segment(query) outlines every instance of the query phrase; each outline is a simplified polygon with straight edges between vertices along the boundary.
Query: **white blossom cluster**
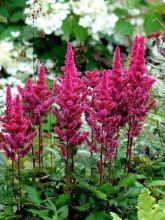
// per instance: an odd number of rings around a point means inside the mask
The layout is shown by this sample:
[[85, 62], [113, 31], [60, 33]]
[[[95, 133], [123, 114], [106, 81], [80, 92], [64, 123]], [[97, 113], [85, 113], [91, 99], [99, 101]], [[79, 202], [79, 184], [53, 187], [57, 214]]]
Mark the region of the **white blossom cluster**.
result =
[[[79, 20], [79, 25], [83, 27], [88, 29], [89, 34], [96, 40], [99, 40], [100, 35], [104, 34], [111, 35], [114, 31], [115, 24], [119, 18], [111, 11], [111, 6], [104, 0], [77, 0], [79, 1], [71, 0], [66, 1], [58, 0], [44, 0], [38, 1], [39, 3], [35, 3], [34, 4], [35, 0], [29, 0], [25, 3], [27, 3], [27, 8], [25, 9], [25, 13], [27, 17], [25, 22], [30, 25], [33, 25], [39, 29], [45, 32], [45, 34], [50, 34], [54, 33], [56, 35], [62, 35], [63, 33], [61, 28], [64, 20], [66, 19], [69, 14], [74, 14], [80, 17]], [[42, 4], [42, 12], [39, 12], [36, 16], [32, 17], [32, 13], [36, 12], [40, 6], [37, 4]]]
[[[0, 102], [3, 103], [5, 99], [6, 85], [11, 85], [14, 89], [18, 84], [22, 85], [23, 83], [22, 84], [23, 79], [27, 78], [30, 73], [31, 75], [33, 71], [33, 67], [30, 61], [28, 60], [32, 58], [32, 49], [31, 47], [27, 47], [27, 49], [25, 49], [25, 45], [19, 45], [15, 46], [13, 40], [12, 42], [11, 38], [7, 38], [5, 39], [0, 41], [0, 58], [1, 56], [0, 63], [0, 70], [1, 74], [0, 85]], [[24, 51], [26, 54], [26, 59], [20, 58], [21, 51]], [[7, 75], [7, 77], [3, 78], [3, 70]]]
[[[28, 42], [18, 43], [14, 43], [13, 38], [9, 37], [0, 41], [0, 103], [4, 103], [5, 100], [6, 86], [9, 85], [11, 86], [13, 91], [11, 92], [15, 93], [16, 91], [16, 87], [18, 84], [23, 86], [23, 82], [30, 76], [28, 75], [33, 75], [34, 72], [33, 63], [33, 49], [32, 45]], [[45, 65], [49, 68], [53, 68], [54, 64], [51, 59], [50, 61], [49, 58], [45, 63]], [[16, 37], [20, 34], [18, 33], [15, 32], [11, 33], [12, 37]], [[37, 67], [39, 64], [37, 58], [34, 64]], [[7, 73], [7, 77], [3, 76], [4, 71], [6, 75]], [[36, 58], [36, 56], [34, 54], [34, 58]]]
[[[47, 34], [50, 34], [55, 33], [53, 34], [58, 35], [62, 34], [61, 25], [62, 27], [63, 22], [67, 16], [70, 12], [70, 4], [68, 3], [64, 3], [63, 1], [53, 0], [39, 0], [37, 1], [33, 0], [30, 0], [26, 1], [28, 7], [25, 10], [25, 14], [27, 15], [26, 22], [29, 25], [33, 25], [34, 23], [34, 27], [36, 27], [40, 30], [44, 31], [46, 35]], [[40, 9], [41, 9], [41, 11], [37, 11]], [[31, 15], [34, 14], [34, 17]]]
[[106, 1], [102, 0], [82, 0], [76, 1], [72, 0], [71, 3], [72, 9], [74, 13], [75, 14], [80, 16], [79, 23], [79, 25], [85, 27], [83, 28], [88, 28], [89, 32], [89, 34], [91, 34], [95, 40], [98, 40], [100, 34], [105, 34], [110, 35], [114, 32], [114, 28], [118, 18], [115, 14], [111, 12], [111, 8], [110, 5], [108, 5]]

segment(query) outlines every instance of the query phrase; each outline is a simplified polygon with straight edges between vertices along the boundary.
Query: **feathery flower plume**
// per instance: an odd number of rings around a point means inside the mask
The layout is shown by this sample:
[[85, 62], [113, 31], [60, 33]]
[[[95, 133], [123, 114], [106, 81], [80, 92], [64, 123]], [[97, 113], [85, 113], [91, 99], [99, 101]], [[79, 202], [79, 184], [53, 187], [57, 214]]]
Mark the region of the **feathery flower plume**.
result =
[[132, 50], [131, 59], [128, 70], [125, 71], [126, 76], [125, 81], [126, 83], [125, 90], [127, 94], [126, 104], [127, 106], [127, 121], [129, 126], [128, 131], [128, 137], [127, 152], [126, 161], [128, 165], [128, 172], [130, 171], [132, 146], [134, 137], [140, 134], [143, 124], [144, 121], [148, 113], [155, 103], [155, 100], [150, 101], [150, 90], [155, 81], [156, 80], [147, 75], [147, 70], [145, 66], [145, 41], [144, 37], [140, 37], [140, 38], [136, 36], [134, 40], [134, 42]]
[[[64, 76], [59, 78], [61, 80], [53, 84], [54, 88], [55, 102], [58, 106], [51, 111], [56, 118], [55, 128], [54, 129], [66, 149], [66, 159], [65, 157], [66, 165], [66, 177], [67, 193], [69, 190], [69, 186], [70, 182], [69, 177], [69, 158], [71, 157], [73, 162], [73, 159], [74, 149], [77, 145], [81, 145], [87, 138], [89, 132], [81, 132], [80, 129], [82, 123], [81, 120], [81, 115], [83, 111], [82, 96], [81, 85], [78, 83], [80, 82], [79, 75], [74, 64], [73, 51], [71, 44], [72, 43], [68, 43], [68, 46], [66, 55], [65, 66], [61, 67], [64, 73]], [[60, 147], [64, 156], [64, 149], [60, 144]], [[72, 164], [72, 170], [73, 168], [73, 163]]]
[[[49, 89], [47, 85], [46, 86], [45, 68], [44, 66], [40, 66], [38, 74], [38, 78], [37, 83], [33, 85], [32, 80], [30, 79], [29, 78], [26, 82], [26, 87], [24, 90], [23, 88], [19, 86], [17, 87], [20, 94], [24, 103], [24, 110], [30, 119], [32, 124], [38, 126], [39, 134], [39, 147], [38, 152], [39, 168], [41, 168], [41, 161], [43, 145], [42, 140], [42, 129], [43, 117], [47, 115], [51, 105], [55, 99], [51, 97], [52, 93]], [[35, 167], [35, 162], [34, 165]]]

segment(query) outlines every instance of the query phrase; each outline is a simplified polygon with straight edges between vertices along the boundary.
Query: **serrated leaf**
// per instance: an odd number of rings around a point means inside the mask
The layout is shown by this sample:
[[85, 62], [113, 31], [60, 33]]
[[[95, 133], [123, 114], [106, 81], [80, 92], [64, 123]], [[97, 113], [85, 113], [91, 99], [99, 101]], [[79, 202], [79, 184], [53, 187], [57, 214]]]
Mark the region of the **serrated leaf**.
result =
[[62, 207], [58, 210], [59, 220], [65, 220], [68, 216], [69, 213], [68, 206], [64, 206]]
[[163, 208], [158, 204], [155, 203], [155, 201], [156, 201], [154, 197], [150, 196], [150, 191], [148, 189], [144, 188], [139, 196], [138, 201], [138, 219], [141, 220], [164, 220], [165, 218], [164, 206]]
[[129, 174], [129, 175], [119, 181], [118, 185], [121, 186], [131, 186], [135, 185], [136, 177], [137, 176], [133, 174]]
[[61, 195], [57, 198], [55, 203], [57, 207], [58, 208], [62, 207], [68, 204], [70, 200], [71, 196], [70, 198], [70, 194], [63, 194]]
[[41, 219], [46, 220], [52, 220], [52, 218], [49, 218], [48, 215], [49, 210], [42, 210], [31, 209], [27, 210], [34, 214], [40, 217]]
[[98, 188], [101, 192], [111, 195], [109, 194], [114, 194], [117, 190], [118, 189], [113, 186], [111, 185], [113, 184], [107, 183], [104, 184], [98, 187], [100, 188]]
[[107, 200], [107, 195], [104, 193], [98, 190], [94, 190], [94, 192], [98, 198], [99, 198], [103, 200]]
[[39, 194], [36, 189], [30, 186], [26, 186], [26, 192], [27, 190], [29, 200], [39, 205], [41, 201], [40, 198]]

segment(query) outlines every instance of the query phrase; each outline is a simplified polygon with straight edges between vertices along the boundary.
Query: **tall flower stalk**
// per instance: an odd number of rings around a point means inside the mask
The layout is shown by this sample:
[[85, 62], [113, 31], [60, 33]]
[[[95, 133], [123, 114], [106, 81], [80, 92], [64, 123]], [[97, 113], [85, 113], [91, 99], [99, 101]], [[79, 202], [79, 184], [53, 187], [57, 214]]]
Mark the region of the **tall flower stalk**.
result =
[[127, 171], [129, 173], [131, 169], [131, 161], [132, 147], [134, 139], [134, 137], [138, 136], [141, 132], [144, 121], [147, 116], [148, 113], [155, 103], [155, 100], [151, 100], [150, 94], [150, 90], [154, 84], [155, 80], [147, 74], [147, 70], [145, 66], [145, 41], [144, 37], [140, 37], [140, 38], [136, 36], [133, 44], [131, 58], [128, 70], [125, 71], [125, 80], [126, 84], [125, 88], [127, 91], [127, 97], [126, 101], [127, 107], [127, 114], [128, 134], [127, 132], [128, 137], [126, 157]]
[[[37, 84], [33, 84], [32, 79], [28, 79], [26, 83], [26, 87], [24, 90], [22, 87], [18, 86], [18, 90], [20, 94], [22, 97], [24, 104], [24, 110], [29, 117], [31, 122], [33, 126], [37, 126], [39, 134], [38, 143], [39, 143], [38, 150], [38, 159], [39, 169], [43, 169], [43, 163], [42, 154], [43, 148], [42, 133], [42, 129], [43, 117], [47, 116], [51, 105], [53, 102], [54, 98], [51, 97], [52, 92], [51, 91], [46, 84], [45, 68], [44, 66], [40, 66], [38, 74], [38, 79], [36, 83]], [[34, 149], [33, 152], [34, 154]], [[35, 167], [35, 162], [34, 165]]]
[[20, 165], [21, 159], [24, 158], [33, 146], [33, 140], [34, 138], [37, 134], [37, 132], [32, 129], [30, 125], [30, 120], [24, 116], [22, 106], [19, 95], [18, 94], [14, 100], [13, 101], [11, 94], [10, 87], [8, 87], [7, 90], [7, 96], [6, 109], [5, 114], [2, 119], [3, 137], [2, 147], [5, 153], [7, 158], [12, 160], [12, 172], [14, 172], [13, 169], [13, 162], [17, 160], [18, 176], [18, 180], [20, 196], [21, 196], [21, 182]]
[[75, 147], [82, 144], [86, 139], [88, 135], [88, 132], [81, 132], [80, 130], [82, 122], [81, 121], [81, 117], [83, 110], [82, 93], [83, 85], [79, 77], [79, 73], [78, 73], [74, 63], [73, 51], [71, 43], [68, 43], [68, 46], [66, 55], [65, 66], [62, 67], [62, 72], [63, 70], [65, 76], [59, 75], [58, 80], [54, 85], [55, 102], [57, 106], [51, 111], [56, 118], [55, 128], [54, 129], [58, 136], [61, 142], [60, 146], [61, 152], [65, 160], [66, 172], [66, 191], [69, 192], [70, 188], [70, 159], [72, 159], [72, 171], [73, 169], [73, 153]]

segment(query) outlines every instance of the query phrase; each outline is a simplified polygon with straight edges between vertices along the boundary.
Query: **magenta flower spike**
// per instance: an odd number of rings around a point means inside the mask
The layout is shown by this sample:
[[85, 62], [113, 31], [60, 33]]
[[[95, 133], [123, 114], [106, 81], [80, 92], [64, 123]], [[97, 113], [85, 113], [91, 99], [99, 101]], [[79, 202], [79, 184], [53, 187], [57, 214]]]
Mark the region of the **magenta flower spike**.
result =
[[52, 98], [51, 97], [51, 92], [46, 84], [45, 69], [45, 67], [44, 66], [40, 66], [38, 74], [38, 78], [36, 86], [35, 84], [34, 86], [31, 79], [28, 79], [26, 82], [26, 89], [24, 89], [19, 86], [17, 86], [19, 92], [22, 97], [24, 104], [24, 111], [28, 114], [31, 119], [32, 124], [37, 125], [41, 125], [42, 123], [42, 117], [47, 115], [51, 105], [52, 104], [54, 99]]
[[[2, 146], [5, 152], [7, 157], [12, 160], [16, 159], [18, 155], [22, 158], [26, 155], [31, 148], [33, 144], [33, 139], [36, 135], [37, 133], [36, 132], [31, 130], [30, 127], [30, 121], [23, 115], [22, 104], [21, 104], [19, 95], [17, 95], [15, 100], [12, 101], [13, 105], [13, 111], [11, 117], [7, 119], [9, 120], [2, 120], [4, 121], [2, 125], [3, 129], [4, 141], [2, 142]], [[4, 118], [5, 119], [6, 119], [7, 115], [7, 112]], [[9, 91], [8, 89], [7, 93], [7, 95]]]
[[125, 93], [127, 93], [127, 98], [125, 104], [127, 111], [127, 120], [129, 127], [128, 133], [127, 156], [126, 160], [127, 162], [128, 168], [128, 172], [130, 171], [131, 161], [131, 154], [134, 137], [140, 134], [141, 132], [144, 121], [148, 113], [151, 108], [155, 104], [155, 100], [150, 101], [150, 91], [155, 81], [156, 80], [147, 75], [147, 70], [145, 66], [145, 41], [144, 37], [142, 37], [138, 38], [136, 35], [133, 45], [131, 58], [128, 70], [125, 71], [126, 75], [125, 80], [126, 87], [125, 88]]
[[[66, 153], [65, 159], [66, 163], [66, 179], [67, 193], [69, 190], [69, 170], [68, 172], [69, 166], [69, 159], [71, 156], [73, 161], [74, 148], [83, 143], [87, 138], [89, 132], [81, 132], [80, 130], [82, 122], [81, 117], [83, 111], [82, 94], [83, 93], [81, 89], [83, 88], [82, 83], [79, 78], [74, 62], [73, 52], [72, 47], [70, 42], [68, 45], [66, 56], [65, 65], [62, 69], [64, 73], [64, 76], [59, 76], [59, 81], [54, 84], [54, 88], [55, 102], [58, 106], [53, 109], [52, 112], [56, 118], [55, 128], [54, 129], [59, 138], [61, 142], [60, 148], [63, 158]], [[73, 162], [71, 167], [73, 168]]]
[[12, 116], [13, 108], [13, 104], [12, 99], [11, 90], [10, 86], [7, 86], [6, 99], [6, 110], [5, 114], [6, 112], [6, 117], [9, 118], [13, 117]]

